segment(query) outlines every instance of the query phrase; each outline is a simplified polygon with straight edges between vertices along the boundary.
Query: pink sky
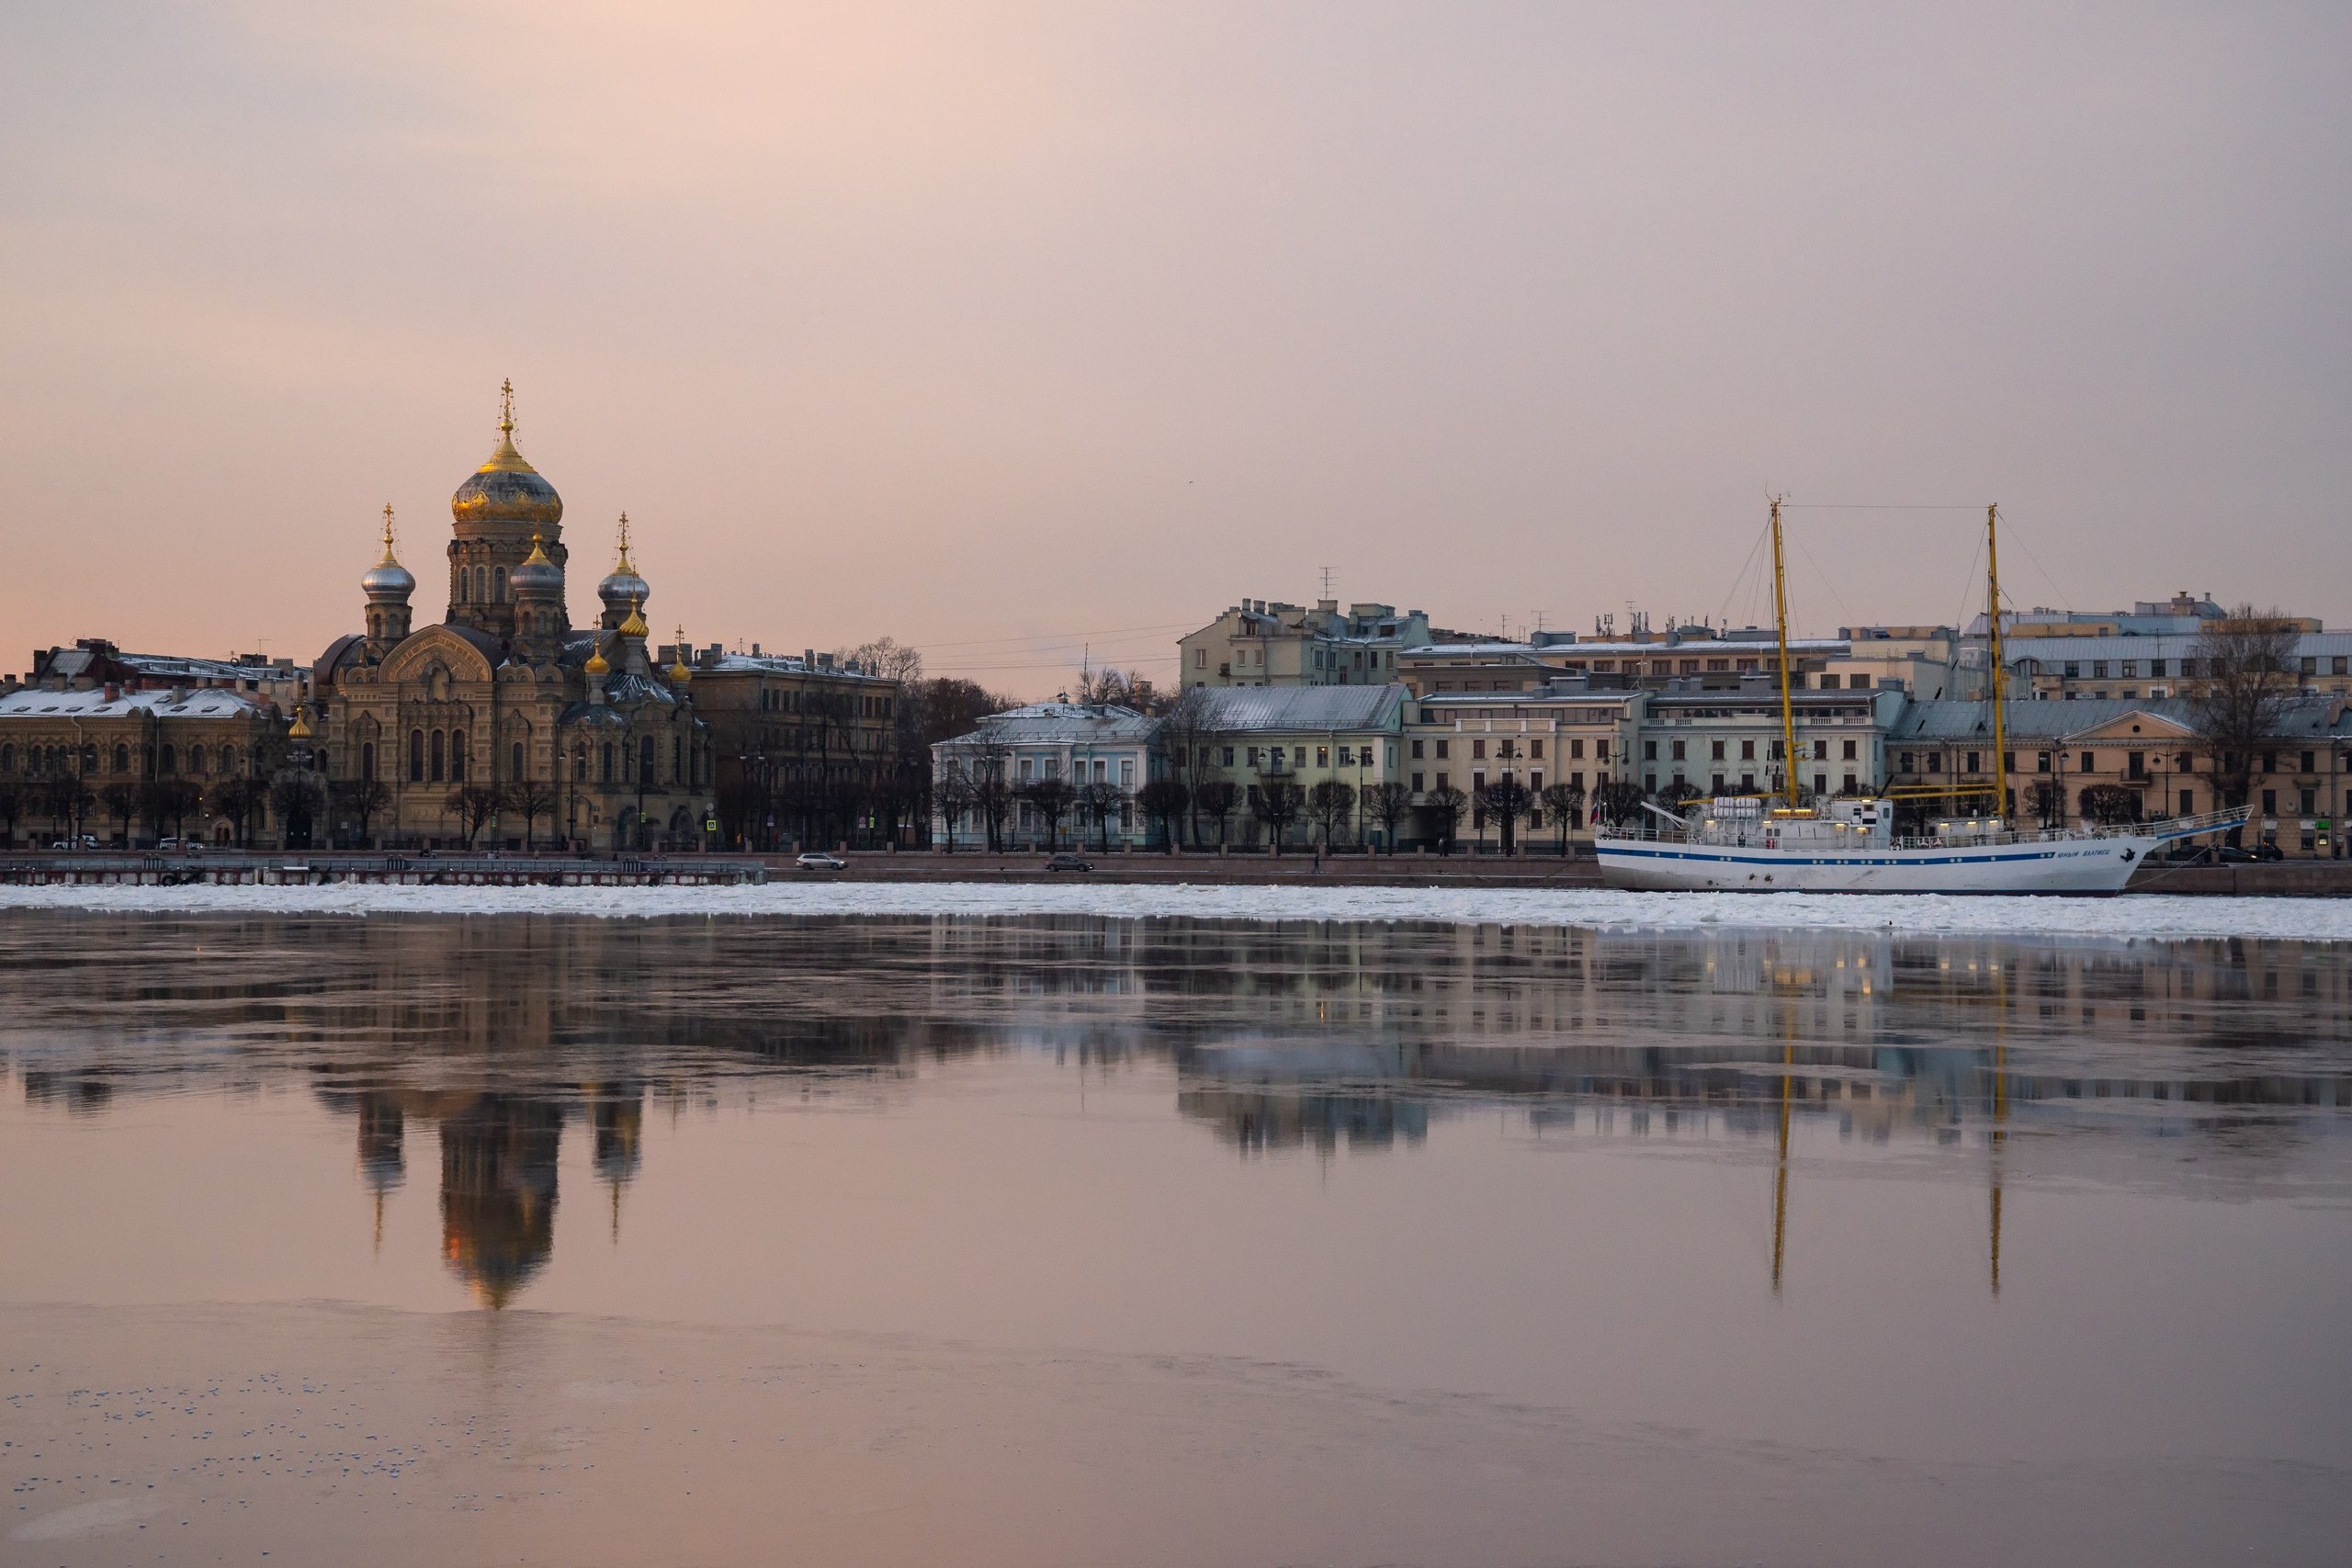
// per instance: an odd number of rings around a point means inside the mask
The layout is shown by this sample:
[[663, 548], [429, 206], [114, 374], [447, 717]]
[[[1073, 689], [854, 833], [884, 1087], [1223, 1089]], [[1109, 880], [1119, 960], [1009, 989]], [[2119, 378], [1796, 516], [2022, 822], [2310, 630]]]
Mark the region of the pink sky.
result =
[[[11, 9], [0, 22], [0, 494], [12, 581], [0, 612], [0, 669], [80, 635], [156, 651], [314, 653], [358, 619], [380, 506], [394, 503], [426, 617], [437, 615], [448, 494], [492, 445], [500, 378], [516, 382], [522, 448], [564, 494], [579, 616], [628, 510], [660, 630], [797, 649], [892, 635], [925, 649], [932, 668], [1033, 694], [1064, 684], [1080, 649], [1166, 677], [1176, 635], [1242, 596], [1312, 600], [1328, 564], [1339, 597], [1385, 599], [1464, 627], [1589, 626], [1600, 611], [1749, 615], [1740, 575], [1771, 488], [1814, 502], [2003, 502], [2018, 536], [2012, 598], [2102, 606], [2185, 587], [2346, 619], [2347, 455], [2347, 17], [2341, 10], [1478, 6], [658, 7], [567, 6]], [[1802, 627], [1955, 617], [1973, 603], [1969, 513], [1803, 513], [1792, 593]]]

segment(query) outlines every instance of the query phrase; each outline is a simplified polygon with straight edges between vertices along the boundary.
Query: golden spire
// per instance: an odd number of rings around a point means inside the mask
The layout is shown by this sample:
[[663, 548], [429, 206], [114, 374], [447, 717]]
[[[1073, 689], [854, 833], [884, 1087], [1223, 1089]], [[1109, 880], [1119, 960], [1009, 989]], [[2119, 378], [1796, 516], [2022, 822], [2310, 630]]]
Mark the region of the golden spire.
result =
[[611, 666], [604, 656], [602, 647], [602, 637], [599, 633], [594, 635], [590, 657], [583, 665], [583, 672], [593, 678], [600, 678], [609, 673]]
[[637, 572], [629, 558], [629, 525], [628, 514], [625, 511], [619, 514], [618, 530], [618, 558], [615, 574], [634, 576]]
[[510, 379], [502, 382], [501, 396], [500, 443], [490, 457], [481, 466], [480, 472], [505, 471], [536, 473], [536, 469], [521, 456], [514, 442], [514, 392]]
[[533, 536], [534, 549], [524, 564], [527, 566], [535, 564], [553, 567], [554, 562], [545, 554], [543, 535], [536, 529]]
[[617, 629], [621, 637], [643, 639], [649, 635], [649, 627], [641, 615], [639, 597], [632, 595], [630, 613]]
[[381, 564], [396, 564], [394, 550], [394, 509], [389, 502], [383, 508], [383, 525], [382, 538], [384, 552]]
[[692, 681], [692, 671], [686, 661], [685, 656], [687, 651], [682, 623], [676, 632], [675, 658], [669, 673], [673, 682], [683, 684]]

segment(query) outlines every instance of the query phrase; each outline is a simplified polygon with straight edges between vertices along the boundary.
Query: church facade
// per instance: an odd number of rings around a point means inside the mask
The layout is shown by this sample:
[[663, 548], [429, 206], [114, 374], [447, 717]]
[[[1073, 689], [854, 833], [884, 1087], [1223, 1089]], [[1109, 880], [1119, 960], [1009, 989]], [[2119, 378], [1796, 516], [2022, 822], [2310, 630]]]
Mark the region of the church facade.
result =
[[695, 713], [692, 670], [682, 660], [664, 671], [650, 656], [645, 610], [650, 589], [629, 559], [627, 514], [620, 516], [616, 565], [597, 585], [602, 612], [594, 626], [576, 629], [569, 613], [561, 498], [514, 446], [511, 386], [504, 389], [496, 449], [452, 496], [445, 618], [419, 628], [412, 623], [417, 580], [395, 557], [391, 508], [386, 507], [382, 558], [363, 576], [365, 630], [337, 638], [313, 666], [317, 761], [330, 785], [329, 818], [336, 841], [394, 848], [564, 844], [602, 851], [705, 849], [714, 806], [710, 729]]

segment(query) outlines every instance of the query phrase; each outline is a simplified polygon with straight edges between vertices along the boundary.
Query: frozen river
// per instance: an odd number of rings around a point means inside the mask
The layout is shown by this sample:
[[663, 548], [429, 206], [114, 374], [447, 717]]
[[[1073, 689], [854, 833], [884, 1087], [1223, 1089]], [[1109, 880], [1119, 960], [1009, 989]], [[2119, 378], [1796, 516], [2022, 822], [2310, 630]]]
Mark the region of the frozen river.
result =
[[1076, 887], [1016, 892], [842, 886], [734, 890], [1, 889], [0, 1562], [708, 1563], [2339, 1562], [2352, 1517], [2352, 904], [2228, 900], [1640, 899], [1616, 895]]

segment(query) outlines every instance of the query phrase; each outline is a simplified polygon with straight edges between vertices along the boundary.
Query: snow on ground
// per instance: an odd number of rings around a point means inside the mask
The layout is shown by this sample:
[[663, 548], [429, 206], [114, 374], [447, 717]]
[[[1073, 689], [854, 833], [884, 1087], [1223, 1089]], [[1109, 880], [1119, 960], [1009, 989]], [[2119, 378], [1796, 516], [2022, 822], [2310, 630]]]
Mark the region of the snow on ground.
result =
[[176, 914], [460, 915], [571, 915], [610, 918], [831, 916], [1085, 916], [1277, 920], [1414, 921], [1681, 931], [1736, 928], [1890, 931], [1905, 934], [2030, 934], [2119, 938], [2245, 937], [2352, 942], [2352, 900], [2143, 895], [2109, 898], [1636, 893], [1594, 889], [1508, 890], [1436, 886], [1303, 886], [1250, 885], [884, 883], [797, 881], [763, 886], [687, 887], [410, 886], [353, 883], [302, 886], [0, 886], [0, 909], [50, 909]]

